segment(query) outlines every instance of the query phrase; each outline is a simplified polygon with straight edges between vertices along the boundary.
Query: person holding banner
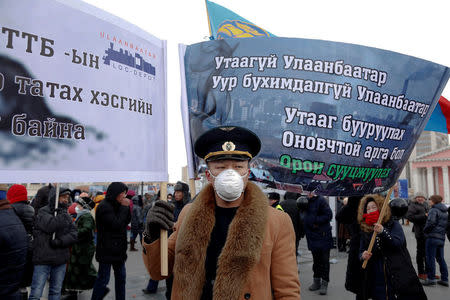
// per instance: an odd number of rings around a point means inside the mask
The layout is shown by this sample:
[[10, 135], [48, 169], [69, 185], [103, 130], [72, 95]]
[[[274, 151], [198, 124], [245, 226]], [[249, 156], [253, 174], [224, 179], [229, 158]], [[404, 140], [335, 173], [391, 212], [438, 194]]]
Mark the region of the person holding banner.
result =
[[[51, 188], [49, 194], [49, 200], [48, 205], [40, 209], [36, 218], [33, 234], [33, 261], [34, 267], [29, 300], [38, 300], [42, 295], [46, 281], [49, 277], [49, 292], [48, 299], [53, 300], [60, 299], [63, 282], [66, 271], [66, 265], [69, 261], [70, 255], [70, 247], [77, 242], [77, 230], [67, 210], [70, 199], [70, 190], [66, 188], [61, 188], [57, 196], [55, 188]], [[58, 201], [58, 207], [55, 208], [56, 201]]]
[[[362, 264], [364, 260], [368, 260], [367, 268], [363, 270], [362, 291], [362, 299], [386, 300], [426, 300], [427, 298], [419, 279], [413, 267], [409, 253], [406, 247], [406, 239], [402, 228], [398, 221], [391, 218], [391, 211], [389, 206], [387, 205], [385, 213], [380, 223], [377, 223], [385, 198], [377, 194], [367, 195], [361, 199], [358, 209], [358, 220], [361, 229], [360, 250], [360, 263]], [[367, 251], [372, 235], [375, 230], [377, 234], [372, 252]]]
[[[193, 202], [185, 206], [180, 215], [168, 242], [169, 275], [173, 274], [172, 299], [256, 299], [260, 300], [279, 299], [300, 299], [300, 285], [295, 254], [295, 235], [292, 223], [288, 215], [267, 205], [268, 200], [259, 187], [248, 181], [250, 160], [257, 155], [260, 149], [260, 140], [254, 133], [244, 128], [238, 127], [221, 126], [209, 130], [199, 137], [194, 146], [196, 154], [206, 162], [208, 168], [206, 174], [209, 184], [201, 191]], [[163, 201], [157, 201], [147, 214], [147, 226], [144, 235], [144, 262], [152, 278], [162, 280], [161, 271], [159, 229], [171, 229], [173, 225], [173, 206]]]

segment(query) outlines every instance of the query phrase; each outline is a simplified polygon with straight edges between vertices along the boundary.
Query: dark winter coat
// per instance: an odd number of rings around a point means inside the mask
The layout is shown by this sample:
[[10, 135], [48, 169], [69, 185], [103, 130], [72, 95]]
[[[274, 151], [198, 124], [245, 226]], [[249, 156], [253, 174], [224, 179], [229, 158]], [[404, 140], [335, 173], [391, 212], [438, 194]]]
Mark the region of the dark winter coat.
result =
[[[390, 295], [396, 294], [398, 300], [426, 300], [427, 297], [416, 273], [411, 261], [410, 255], [407, 249], [405, 236], [402, 228], [398, 221], [392, 219], [390, 209], [388, 206], [385, 216], [381, 222], [384, 228], [382, 232], [378, 234], [372, 251], [372, 256], [369, 260], [365, 272], [366, 272], [362, 290], [368, 294], [362, 296], [364, 300], [375, 295], [379, 297], [385, 294], [386, 289]], [[364, 208], [369, 197], [374, 198], [380, 210], [385, 199], [381, 196], [377, 195], [368, 195], [361, 200], [360, 206], [358, 212], [358, 218], [362, 229], [360, 248], [360, 255], [368, 248], [373, 232], [373, 227], [366, 224], [363, 219]]]
[[76, 221], [76, 225], [78, 234], [78, 242], [72, 246], [72, 251], [70, 260], [64, 282], [64, 288], [66, 289], [83, 290], [92, 289], [97, 276], [97, 272], [94, 267], [92, 261], [95, 251], [94, 237], [95, 223], [93, 218], [89, 211], [79, 217]]
[[128, 189], [125, 184], [118, 182], [113, 182], [108, 188], [105, 198], [97, 208], [96, 213], [97, 239], [96, 258], [98, 262], [105, 263], [114, 263], [125, 262], [127, 258], [127, 226], [131, 219], [130, 207], [121, 205], [116, 199], [119, 194]]
[[4, 298], [3, 296], [8, 295], [18, 290], [25, 268], [26, 258], [28, 243], [28, 238], [23, 224], [10, 205], [8, 201], [5, 199], [0, 201], [0, 284], [0, 299]]
[[289, 215], [293, 224], [296, 237], [296, 245], [300, 239], [305, 235], [303, 226], [303, 222], [300, 216], [300, 211], [296, 203], [296, 199], [285, 199], [284, 201], [280, 202], [280, 204], [284, 211], [285, 212]]
[[360, 241], [361, 233], [359, 224], [357, 220], [358, 208], [361, 197], [349, 197], [348, 204], [342, 207], [336, 215], [336, 220], [343, 224], [348, 225], [349, 233], [351, 237], [350, 239], [346, 274], [345, 287], [347, 290], [359, 295], [361, 294], [362, 282], [362, 264], [359, 258]]
[[37, 192], [35, 197], [31, 204], [34, 209], [35, 213], [36, 216], [39, 210], [39, 209], [48, 205], [49, 199], [48, 201], [50, 190], [55, 188], [51, 185], [47, 185], [42, 187], [37, 191]]
[[447, 228], [446, 233], [447, 231], [447, 237], [450, 242], [450, 208], [449, 206], [448, 213], [448, 217]]
[[[36, 217], [33, 233], [33, 265], [59, 265], [67, 263], [70, 257], [70, 251], [69, 247], [73, 245], [77, 240], [77, 231], [71, 217], [67, 212], [67, 205], [60, 205], [56, 210], [56, 217], [55, 214], [55, 204], [56, 198], [55, 189], [50, 190], [50, 197], [48, 205], [40, 209]], [[52, 247], [50, 242], [53, 238], [53, 233], [56, 233], [55, 238], [61, 241], [61, 247]]]
[[441, 203], [437, 203], [432, 206], [429, 212], [427, 220], [424, 228], [425, 238], [433, 238], [443, 240], [445, 243], [445, 237], [447, 226], [448, 218], [447, 207]]
[[142, 207], [138, 205], [139, 200], [138, 196], [134, 196], [132, 199], [133, 203], [133, 206], [131, 218], [131, 231], [134, 232], [143, 232], [144, 227], [143, 216], [142, 218], [143, 211]]
[[330, 221], [332, 220], [332, 212], [327, 202], [324, 197], [320, 196], [315, 196], [308, 199], [308, 206], [305, 212], [304, 217], [304, 225], [308, 247], [308, 249], [312, 251], [321, 250], [331, 249], [333, 246], [333, 244]]
[[22, 201], [20, 202], [16, 202], [11, 205], [14, 210], [22, 222], [24, 226], [27, 233], [28, 239], [27, 260], [26, 264], [25, 271], [21, 285], [21, 287], [26, 287], [31, 285], [32, 277], [33, 273], [32, 252], [32, 248], [33, 234], [35, 215], [34, 208], [26, 201]]
[[415, 201], [411, 201], [409, 205], [407, 213], [405, 217], [411, 222], [415, 225], [413, 225], [413, 230], [415, 234], [416, 239], [421, 239], [425, 238], [423, 230], [424, 229], [427, 218], [427, 214], [429, 210], [429, 208], [425, 201], [423, 205]]
[[33, 231], [35, 215], [34, 208], [30, 205], [29, 205], [27, 201], [23, 201], [19, 202], [16, 202], [12, 204], [11, 205], [14, 210], [21, 220], [24, 226], [27, 233], [31, 235], [32, 235]]

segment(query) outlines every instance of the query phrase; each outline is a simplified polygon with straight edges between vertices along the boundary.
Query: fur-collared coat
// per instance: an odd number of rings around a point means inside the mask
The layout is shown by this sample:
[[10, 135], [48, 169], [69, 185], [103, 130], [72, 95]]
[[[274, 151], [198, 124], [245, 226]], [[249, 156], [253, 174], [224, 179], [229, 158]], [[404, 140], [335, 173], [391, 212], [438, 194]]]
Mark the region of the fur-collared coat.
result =
[[[234, 300], [247, 299], [267, 300], [272, 299], [300, 299], [300, 286], [295, 251], [295, 235], [292, 223], [288, 215], [271, 207], [267, 203], [267, 198], [255, 184], [249, 182], [244, 193], [244, 199], [230, 225], [226, 242], [218, 259], [218, 265], [216, 278], [213, 289], [213, 299], [219, 300], [226, 299]], [[201, 192], [193, 203], [186, 206], [181, 213], [175, 227], [174, 233], [170, 236], [168, 241], [169, 275], [173, 271], [174, 279], [172, 293], [172, 299], [180, 299], [191, 300], [200, 299], [205, 279], [205, 262], [207, 249], [212, 231], [215, 223], [215, 196], [213, 187], [209, 184]], [[144, 262], [152, 278], [157, 280], [165, 278], [160, 275], [160, 243], [159, 239], [151, 244], [144, 244], [147, 253], [143, 255]]]

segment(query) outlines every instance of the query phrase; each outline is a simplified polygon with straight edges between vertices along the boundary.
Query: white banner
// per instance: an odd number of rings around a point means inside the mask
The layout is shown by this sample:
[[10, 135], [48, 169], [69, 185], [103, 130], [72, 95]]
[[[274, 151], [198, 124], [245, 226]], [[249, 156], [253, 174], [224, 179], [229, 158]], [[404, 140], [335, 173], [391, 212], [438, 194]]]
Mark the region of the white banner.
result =
[[1, 0], [0, 5], [0, 182], [6, 183], [23, 182], [138, 181], [168, 181], [167, 151], [166, 42], [158, 39], [131, 24], [80, 1], [28, 0]]

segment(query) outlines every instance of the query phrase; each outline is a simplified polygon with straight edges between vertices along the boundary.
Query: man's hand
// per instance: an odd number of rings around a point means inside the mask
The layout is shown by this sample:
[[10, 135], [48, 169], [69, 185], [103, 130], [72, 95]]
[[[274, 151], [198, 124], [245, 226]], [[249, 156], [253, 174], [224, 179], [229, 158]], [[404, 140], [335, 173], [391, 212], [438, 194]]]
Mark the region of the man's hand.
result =
[[166, 201], [157, 200], [154, 204], [149, 210], [146, 217], [146, 224], [144, 234], [144, 239], [146, 243], [150, 243], [156, 240], [160, 237], [160, 230], [162, 229], [169, 230], [173, 228], [174, 222], [174, 214], [173, 216], [174, 206]]

